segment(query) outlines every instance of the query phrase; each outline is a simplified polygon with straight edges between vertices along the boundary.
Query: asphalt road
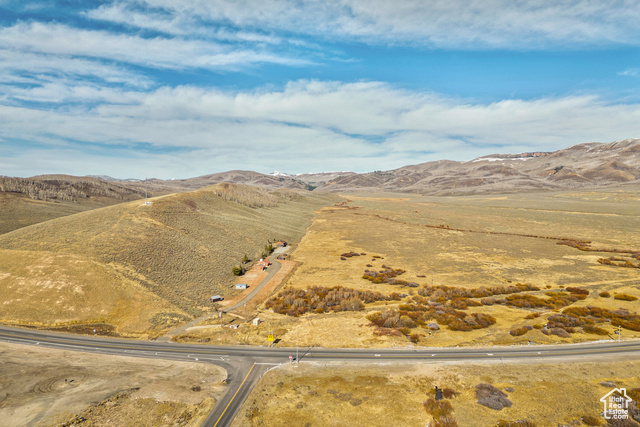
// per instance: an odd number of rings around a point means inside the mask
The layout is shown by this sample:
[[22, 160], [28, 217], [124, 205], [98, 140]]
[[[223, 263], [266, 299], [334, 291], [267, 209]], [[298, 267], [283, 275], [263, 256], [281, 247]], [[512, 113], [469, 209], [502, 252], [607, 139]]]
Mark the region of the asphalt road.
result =
[[[229, 425], [261, 376], [270, 367], [290, 361], [290, 356], [296, 358], [296, 348], [236, 346], [214, 346], [115, 339], [90, 336], [82, 336], [0, 326], [0, 341], [104, 354], [209, 363], [219, 365], [227, 369], [229, 389], [224, 397], [220, 400], [203, 425], [220, 427]], [[640, 357], [640, 341], [626, 341], [620, 342], [609, 341], [603, 342], [549, 346], [524, 346], [477, 348], [421, 348], [399, 349], [343, 349], [303, 348], [299, 349], [300, 360], [350, 361], [483, 361], [528, 361], [536, 362], [550, 358], [569, 360], [577, 358], [601, 358], [614, 355], [626, 355]]]

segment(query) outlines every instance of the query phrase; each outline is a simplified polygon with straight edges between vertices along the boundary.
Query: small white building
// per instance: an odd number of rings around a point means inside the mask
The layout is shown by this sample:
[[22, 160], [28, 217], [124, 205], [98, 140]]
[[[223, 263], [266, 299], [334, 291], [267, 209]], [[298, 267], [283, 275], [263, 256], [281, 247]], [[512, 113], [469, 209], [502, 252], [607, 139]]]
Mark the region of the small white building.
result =
[[254, 326], [258, 326], [261, 322], [260, 318], [257, 318], [257, 317], [253, 319], [253, 324]]
[[236, 284], [235, 288], [238, 289], [247, 289], [248, 287], [248, 285], [243, 283], [238, 283], [240, 284]]
[[224, 298], [220, 295], [215, 295], [210, 298], [210, 299], [212, 303], [214, 302], [218, 302], [223, 300]]

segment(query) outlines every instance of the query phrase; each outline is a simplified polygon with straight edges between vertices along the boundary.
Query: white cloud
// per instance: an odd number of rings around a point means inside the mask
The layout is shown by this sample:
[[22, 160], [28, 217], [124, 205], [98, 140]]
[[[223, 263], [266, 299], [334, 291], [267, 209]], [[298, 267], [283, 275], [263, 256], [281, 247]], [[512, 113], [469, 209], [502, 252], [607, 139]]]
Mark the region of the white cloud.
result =
[[36, 84], [40, 82], [49, 82], [57, 80], [84, 79], [98, 79], [107, 84], [119, 84], [143, 88], [149, 88], [153, 82], [147, 77], [121, 66], [103, 63], [99, 61], [81, 58], [75, 58], [62, 55], [53, 55], [49, 54], [21, 52], [10, 49], [0, 48], [0, 62], [2, 66], [0, 70], [0, 79], [4, 82], [28, 82]]
[[117, 34], [106, 31], [81, 29], [59, 24], [33, 22], [18, 24], [0, 29], [0, 48], [23, 53], [36, 53], [74, 57], [97, 58], [151, 67], [180, 70], [189, 68], [220, 69], [263, 63], [294, 65], [307, 64], [305, 60], [284, 57], [267, 51], [240, 49], [208, 41], [158, 37], [150, 38], [121, 34]]
[[640, 73], [640, 69], [638, 68], [630, 68], [618, 73], [620, 75], [630, 77], [638, 77]]
[[347, 0], [328, 2], [321, 0], [215, 0], [186, 0], [178, 2], [171, 0], [146, 0], [147, 5], [169, 11], [177, 17], [195, 16], [210, 22], [229, 22], [236, 26], [285, 31], [335, 38], [351, 37], [366, 43], [409, 43], [436, 47], [455, 48], [540, 48], [551, 45], [568, 46], [614, 43], [636, 45], [640, 44], [640, 34], [637, 23], [640, 18], [640, 11], [635, 0], [623, 0], [614, 2], [566, 0], [550, 2], [543, 0], [518, 1], [508, 0], [404, 0], [391, 2], [387, 0]]
[[[487, 104], [471, 103], [432, 94], [409, 92], [378, 82], [354, 83], [298, 81], [276, 91], [229, 92], [191, 87], [163, 88], [147, 93], [107, 89], [97, 94], [87, 87], [88, 96], [103, 101], [97, 108], [50, 111], [8, 106], [0, 107], [0, 126], [6, 139], [21, 139], [44, 145], [53, 144], [52, 153], [62, 144], [81, 152], [82, 144], [92, 144], [92, 150], [105, 152], [102, 160], [93, 164], [78, 163], [75, 168], [83, 167], [85, 174], [114, 174], [113, 170], [120, 168], [118, 156], [135, 156], [147, 168], [170, 157], [175, 160], [175, 165], [153, 175], [165, 178], [185, 177], [238, 168], [262, 171], [281, 170], [295, 173], [330, 169], [365, 171], [390, 169], [404, 165], [445, 158], [463, 160], [496, 151], [507, 152], [553, 150], [581, 142], [614, 140], [640, 136], [640, 104], [609, 104], [594, 96], [546, 98], [531, 101], [509, 100]], [[15, 160], [14, 170], [30, 170], [29, 150], [25, 149], [23, 158]], [[118, 98], [127, 98], [128, 104], [111, 103]], [[84, 141], [78, 146], [64, 141]], [[139, 176], [132, 172], [119, 177]]]
[[279, 44], [283, 41], [281, 37], [257, 32], [234, 30], [203, 25], [198, 16], [188, 12], [168, 14], [155, 10], [138, 9], [139, 3], [132, 3], [118, 2], [111, 4], [104, 4], [95, 9], [89, 10], [82, 13], [86, 18], [126, 25], [130, 27], [154, 31], [162, 33], [180, 36], [197, 36], [203, 38], [209, 38], [221, 41], [240, 42], [245, 42], [257, 44]]

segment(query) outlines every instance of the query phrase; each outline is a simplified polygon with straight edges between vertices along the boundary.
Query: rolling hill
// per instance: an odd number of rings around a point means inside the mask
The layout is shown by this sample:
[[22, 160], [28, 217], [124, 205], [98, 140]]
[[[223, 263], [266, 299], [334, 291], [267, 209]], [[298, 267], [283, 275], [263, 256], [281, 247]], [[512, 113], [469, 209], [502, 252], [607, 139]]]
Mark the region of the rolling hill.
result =
[[559, 191], [569, 189], [591, 188], [640, 182], [640, 138], [608, 143], [584, 143], [553, 152], [536, 152], [516, 154], [495, 154], [484, 156], [465, 162], [442, 160], [407, 166], [392, 170], [366, 173], [342, 172], [314, 173], [291, 175], [277, 173], [269, 175], [250, 171], [232, 171], [173, 181], [149, 180], [158, 186], [169, 185], [185, 189], [191, 189], [222, 182], [247, 184], [269, 188], [292, 188], [323, 192], [405, 192], [429, 195], [459, 195], [489, 193], [506, 193], [536, 191]]
[[78, 324], [101, 324], [116, 334], [157, 334], [172, 324], [183, 321], [206, 310], [209, 296], [220, 293], [226, 295], [232, 292], [232, 267], [239, 264], [245, 253], [252, 259], [259, 254], [269, 239], [299, 240], [303, 236], [315, 209], [332, 202], [331, 197], [289, 190], [271, 190], [232, 184], [220, 184], [193, 191], [156, 197], [150, 206], [138, 200], [78, 213], [21, 228], [0, 236], [0, 298], [2, 306], [2, 321], [14, 320], [24, 324], [47, 326]]
[[[77, 177], [66, 175], [44, 175], [28, 178], [22, 178], [0, 177], [0, 235], [22, 227], [68, 215], [138, 199], [145, 197], [145, 191], [144, 184], [138, 183], [110, 181], [93, 177]], [[165, 195], [170, 191], [164, 190]], [[160, 190], [156, 194], [163, 194]]]
[[407, 192], [429, 195], [456, 195], [490, 193], [506, 193], [532, 191], [559, 190], [607, 186], [640, 182], [640, 139], [631, 139], [607, 144], [597, 143], [579, 144], [566, 149], [553, 152], [543, 152], [516, 154], [496, 154], [485, 156], [466, 162], [457, 162], [444, 160], [403, 167], [395, 170], [362, 174], [351, 174], [338, 177], [318, 187], [318, 190], [338, 192], [359, 191], [363, 190], [370, 191]]
[[324, 192], [404, 192], [428, 195], [461, 195], [491, 193], [505, 193], [594, 188], [640, 182], [640, 138], [608, 143], [592, 143], [580, 144], [554, 152], [537, 152], [517, 154], [493, 154], [465, 162], [443, 160], [402, 167], [394, 170], [365, 173], [341, 172], [310, 173], [295, 175], [277, 173], [271, 174], [237, 170], [178, 180], [149, 179], [145, 180], [119, 180], [104, 176], [96, 177], [75, 177], [64, 175], [45, 175], [25, 179], [0, 177], [0, 234], [22, 227], [62, 216], [141, 198], [147, 189], [153, 196], [190, 191], [220, 183], [242, 184], [270, 189], [280, 188]]

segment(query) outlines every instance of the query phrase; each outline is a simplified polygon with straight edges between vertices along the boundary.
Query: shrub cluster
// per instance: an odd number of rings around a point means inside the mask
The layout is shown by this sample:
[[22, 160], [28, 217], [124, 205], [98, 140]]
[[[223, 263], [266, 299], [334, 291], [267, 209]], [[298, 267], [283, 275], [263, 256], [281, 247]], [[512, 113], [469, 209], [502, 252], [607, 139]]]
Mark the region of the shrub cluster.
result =
[[613, 311], [597, 307], [590, 306], [586, 307], [570, 307], [563, 310], [562, 314], [555, 314], [549, 317], [546, 327], [541, 330], [546, 335], [552, 334], [564, 337], [570, 336], [569, 334], [578, 332], [580, 327], [583, 332], [598, 335], [609, 335], [605, 329], [594, 325], [599, 322], [609, 322], [615, 326], [620, 326], [628, 330], [640, 331], [640, 315], [621, 309]]
[[603, 335], [608, 335], [608, 332], [604, 329], [594, 325], [590, 324], [587, 324], [582, 327], [584, 332], [596, 335], [600, 335], [605, 336]]
[[576, 317], [585, 318], [592, 321], [587, 323], [610, 321], [612, 325], [635, 331], [640, 331], [640, 315], [635, 313], [631, 313], [627, 310], [623, 309], [619, 309], [614, 311], [598, 307], [589, 306], [585, 307], [571, 307], [563, 310], [563, 314]]
[[343, 257], [348, 258], [356, 256], [364, 256], [367, 254], [365, 253], [359, 253], [351, 251], [350, 252], [346, 252], [341, 254], [340, 256]]
[[626, 294], [617, 294], [612, 297], [616, 300], [633, 301], [639, 300], [638, 299], [638, 298], [634, 296]]
[[491, 384], [481, 383], [476, 386], [476, 395], [477, 403], [492, 409], [499, 410], [503, 409], [505, 407], [512, 407], [512, 402], [507, 398], [507, 394]]
[[601, 426], [602, 424], [600, 418], [592, 415], [586, 415], [582, 417], [581, 418], [582, 423], [588, 426]]
[[541, 331], [547, 335], [552, 334], [568, 338], [569, 334], [578, 332], [581, 326], [583, 332], [599, 335], [608, 335], [607, 331], [595, 325], [596, 321], [602, 321], [603, 319], [588, 315], [584, 315], [584, 311], [579, 308], [566, 309], [562, 314], [555, 314], [549, 317], [546, 328]]
[[451, 414], [453, 410], [451, 403], [446, 400], [439, 400], [437, 401], [431, 397], [422, 403], [425, 409], [434, 419], [428, 424], [428, 427], [457, 427], [458, 425], [456, 421]]
[[319, 314], [331, 311], [335, 312], [346, 311], [359, 311], [364, 309], [364, 304], [379, 301], [399, 301], [401, 298], [399, 294], [393, 292], [389, 297], [377, 292], [355, 290], [338, 286], [330, 288], [313, 286], [307, 290], [287, 288], [265, 302], [265, 307], [277, 313], [293, 316], [299, 316], [308, 312], [313, 312]]
[[546, 292], [545, 295], [549, 297], [545, 299], [532, 295], [510, 295], [505, 298], [505, 305], [523, 308], [543, 308], [554, 309], [568, 306], [569, 305], [576, 301], [585, 299], [586, 295], [579, 293], [555, 292]]
[[430, 301], [443, 302], [456, 298], [483, 298], [482, 305], [490, 305], [493, 303], [483, 299], [497, 295], [503, 295], [519, 293], [527, 291], [538, 291], [540, 288], [527, 284], [519, 284], [506, 287], [490, 287], [488, 288], [483, 286], [475, 289], [470, 289], [459, 287], [450, 287], [442, 285], [432, 286], [424, 285], [418, 292], [419, 295], [429, 298]]
[[555, 244], [562, 245], [564, 245], [578, 249], [584, 251], [591, 251], [591, 241], [572, 239], [563, 239], [559, 241]]
[[524, 326], [516, 328], [510, 330], [509, 334], [513, 336], [520, 336], [525, 334], [529, 331], [533, 329], [533, 327], [531, 326]]
[[607, 258], [600, 258], [597, 260], [600, 264], [607, 265], [622, 267], [631, 268], [640, 268], [640, 263], [636, 264], [629, 260], [619, 257], [611, 257]]
[[568, 287], [564, 290], [573, 294], [584, 295], [589, 295], [590, 293], [587, 289], [575, 287]]
[[[432, 396], [422, 403], [425, 409], [433, 418], [426, 427], [458, 427], [457, 421], [455, 419], [452, 414], [453, 408], [451, 404], [448, 400], [435, 400]], [[442, 389], [442, 394], [445, 399], [449, 399], [454, 398], [460, 394], [454, 390], [449, 388]]]
[[398, 281], [394, 278], [406, 272], [402, 269], [394, 269], [385, 265], [382, 265], [383, 270], [376, 271], [365, 269], [362, 278], [370, 281], [373, 283], [383, 283], [396, 284]]
[[496, 319], [488, 314], [480, 313], [473, 313], [469, 314], [455, 309], [453, 307], [441, 304], [435, 304], [427, 306], [420, 304], [401, 304], [398, 311], [394, 309], [370, 313], [367, 317], [371, 324], [380, 328], [412, 328], [417, 326], [426, 327], [427, 321], [434, 320], [441, 324], [447, 325], [450, 330], [459, 331], [467, 331], [484, 328], [488, 327], [496, 323]]

